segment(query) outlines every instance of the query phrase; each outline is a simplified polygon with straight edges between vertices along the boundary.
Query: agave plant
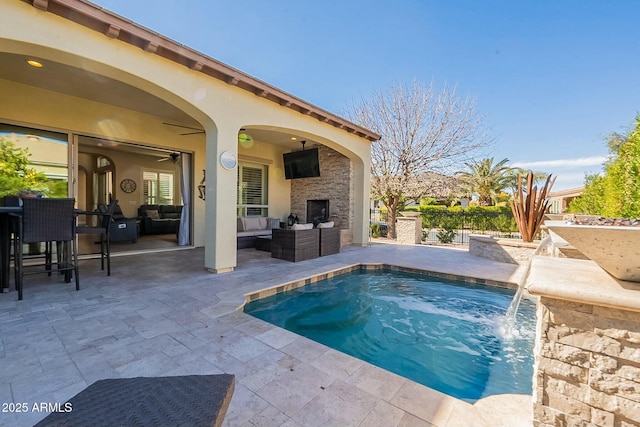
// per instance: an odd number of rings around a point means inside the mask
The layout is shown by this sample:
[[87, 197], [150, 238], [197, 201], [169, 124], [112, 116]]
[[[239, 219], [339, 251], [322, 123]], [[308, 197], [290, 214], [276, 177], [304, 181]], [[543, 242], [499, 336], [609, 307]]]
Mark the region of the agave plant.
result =
[[551, 175], [547, 176], [544, 186], [538, 192], [538, 187], [534, 185], [534, 174], [530, 170], [527, 175], [526, 187], [523, 187], [521, 174], [517, 178], [517, 188], [513, 198], [510, 202], [511, 209], [524, 242], [532, 242], [539, 231], [540, 227], [544, 221], [544, 215], [548, 211], [550, 204], [548, 197], [555, 180]]

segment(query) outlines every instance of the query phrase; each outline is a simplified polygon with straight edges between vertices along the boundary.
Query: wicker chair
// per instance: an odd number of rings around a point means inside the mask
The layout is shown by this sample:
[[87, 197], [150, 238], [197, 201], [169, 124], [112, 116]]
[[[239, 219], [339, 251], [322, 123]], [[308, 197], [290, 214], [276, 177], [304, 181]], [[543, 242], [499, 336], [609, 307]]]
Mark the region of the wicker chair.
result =
[[[70, 283], [72, 274], [75, 275], [76, 290], [79, 290], [79, 282], [75, 233], [75, 213], [74, 208], [75, 200], [71, 198], [52, 199], [28, 198], [23, 200], [23, 211], [18, 220], [17, 232], [14, 241], [15, 264], [16, 274], [16, 286], [19, 301], [23, 299], [23, 283], [25, 274], [49, 273], [53, 271], [64, 272], [65, 282]], [[58, 259], [55, 270], [50, 259], [45, 261], [45, 269], [26, 273], [23, 263], [23, 245], [37, 242], [56, 242], [58, 250]]]
[[103, 212], [93, 212], [79, 211], [77, 215], [84, 215], [88, 217], [91, 216], [98, 216], [98, 223], [96, 226], [86, 225], [80, 225], [76, 226], [76, 234], [81, 234], [100, 235], [100, 247], [101, 269], [104, 270], [106, 259], [107, 271], [107, 275], [110, 276], [110, 227], [114, 211], [118, 201], [113, 199]]
[[294, 262], [317, 258], [319, 255], [319, 229], [298, 230], [282, 229], [272, 229], [271, 253], [271, 257]]
[[324, 256], [339, 253], [340, 251], [340, 228], [319, 228], [319, 256]]

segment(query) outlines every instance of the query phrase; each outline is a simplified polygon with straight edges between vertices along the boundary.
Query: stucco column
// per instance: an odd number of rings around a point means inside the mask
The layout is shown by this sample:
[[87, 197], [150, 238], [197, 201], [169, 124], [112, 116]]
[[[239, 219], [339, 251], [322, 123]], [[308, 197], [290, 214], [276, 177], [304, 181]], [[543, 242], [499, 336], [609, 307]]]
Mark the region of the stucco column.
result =
[[422, 235], [422, 217], [398, 217], [396, 222], [397, 232], [397, 243], [406, 244], [420, 244]]
[[[366, 246], [369, 242], [369, 221], [370, 213], [369, 209], [370, 203], [370, 172], [371, 165], [369, 161], [365, 160], [369, 157], [364, 155], [356, 159], [352, 159], [354, 184], [353, 182], [354, 192], [353, 199], [354, 203], [353, 210], [354, 214], [353, 225], [353, 245]], [[367, 145], [367, 150], [370, 148]]]
[[220, 162], [220, 158], [223, 152], [228, 151], [232, 153], [237, 157], [237, 138], [238, 126], [223, 123], [216, 129], [207, 132], [206, 161], [206, 200], [205, 223], [204, 227], [206, 235], [205, 242], [205, 268], [212, 272], [219, 273], [233, 271], [237, 264], [236, 241], [236, 212], [237, 190], [236, 184], [237, 176], [237, 165], [232, 169], [225, 169]]

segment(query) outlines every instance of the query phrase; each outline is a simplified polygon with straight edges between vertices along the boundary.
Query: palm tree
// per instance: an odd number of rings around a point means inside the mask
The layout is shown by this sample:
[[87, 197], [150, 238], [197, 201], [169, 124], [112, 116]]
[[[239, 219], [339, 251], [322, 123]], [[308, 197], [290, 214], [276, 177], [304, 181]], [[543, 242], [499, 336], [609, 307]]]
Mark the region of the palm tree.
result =
[[479, 197], [478, 204], [481, 206], [489, 206], [495, 204], [498, 195], [505, 189], [510, 187], [513, 179], [511, 173], [513, 169], [505, 165], [510, 161], [506, 158], [493, 165], [494, 158], [486, 158], [474, 163], [465, 163], [469, 170], [456, 172], [459, 177], [464, 191], [468, 194], [478, 193]]
[[[527, 177], [529, 172], [533, 173], [533, 184], [536, 185], [540, 185], [540, 186], [544, 184], [548, 176], [546, 172], [535, 171], [531, 171], [522, 168], [512, 167], [507, 174], [507, 184], [505, 188], [509, 188], [512, 195], [514, 196], [517, 194], [518, 182], [518, 176]], [[523, 187], [525, 192], [528, 191], [527, 186], [527, 181], [521, 183]]]

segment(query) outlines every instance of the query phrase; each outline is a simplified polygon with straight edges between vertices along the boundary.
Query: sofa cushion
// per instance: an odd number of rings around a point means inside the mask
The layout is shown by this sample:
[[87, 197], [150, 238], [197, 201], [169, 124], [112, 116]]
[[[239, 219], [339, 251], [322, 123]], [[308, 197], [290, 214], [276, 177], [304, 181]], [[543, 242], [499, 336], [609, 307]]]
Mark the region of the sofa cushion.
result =
[[159, 213], [158, 210], [146, 210], [145, 213], [146, 216], [151, 219], [160, 219]]
[[180, 205], [160, 205], [158, 209], [161, 216], [161, 217], [166, 218], [179, 218], [181, 214], [182, 210], [182, 206]]
[[271, 235], [272, 231], [272, 230], [268, 229], [270, 230], [253, 230], [237, 232], [237, 237], [251, 237], [262, 236]]
[[258, 229], [263, 230], [267, 229], [268, 222], [266, 217], [260, 217], [258, 218], [259, 222], [259, 226]]
[[307, 224], [295, 224], [290, 228], [293, 230], [306, 230], [313, 229], [313, 223], [309, 223]]
[[322, 222], [317, 225], [317, 228], [332, 228], [334, 227], [334, 223], [333, 221], [330, 221], [326, 222]]
[[[242, 219], [243, 223], [243, 227], [244, 231], [255, 230], [265, 229], [266, 227], [266, 220], [265, 218], [253, 217], [243, 217]], [[261, 223], [260, 219], [263, 219], [262, 224]]]

